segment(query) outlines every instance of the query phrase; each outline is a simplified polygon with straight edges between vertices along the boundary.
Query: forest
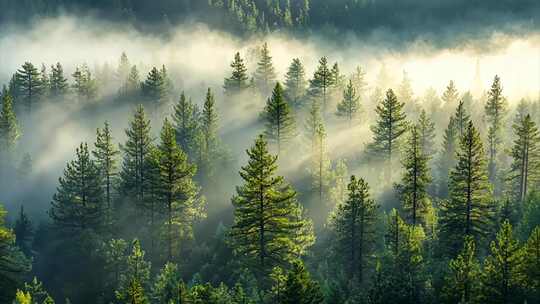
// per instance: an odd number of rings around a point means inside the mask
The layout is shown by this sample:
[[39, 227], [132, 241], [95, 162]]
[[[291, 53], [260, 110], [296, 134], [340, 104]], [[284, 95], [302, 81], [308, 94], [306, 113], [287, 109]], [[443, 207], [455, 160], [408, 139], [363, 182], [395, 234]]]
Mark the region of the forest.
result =
[[[0, 56], [0, 304], [227, 304], [540, 303], [540, 55], [540, 33], [530, 15], [539, 9], [527, 0], [516, 6], [505, 1], [488, 8], [487, 1], [477, 1], [459, 21], [448, 12], [465, 3], [442, 1], [437, 11], [422, 1], [293, 0], [127, 1], [4, 1], [0, 8]], [[417, 20], [402, 28], [406, 19], [431, 11], [433, 20]], [[480, 11], [490, 16], [483, 24], [466, 20]], [[439, 32], [429, 25], [453, 23]], [[453, 38], [465, 26], [475, 29]], [[495, 20], [507, 8], [508, 19]], [[394, 12], [379, 19], [380, 10]], [[396, 13], [405, 7], [415, 8], [402, 14]]]

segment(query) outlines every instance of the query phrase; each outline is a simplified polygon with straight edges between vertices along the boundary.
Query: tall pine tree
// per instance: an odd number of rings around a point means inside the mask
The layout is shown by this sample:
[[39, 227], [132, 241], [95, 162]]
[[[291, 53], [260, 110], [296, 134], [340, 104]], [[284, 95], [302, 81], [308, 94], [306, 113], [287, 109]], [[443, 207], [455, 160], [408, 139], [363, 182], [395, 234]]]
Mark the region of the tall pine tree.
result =
[[345, 89], [343, 93], [343, 99], [337, 106], [337, 116], [346, 118], [350, 127], [353, 121], [358, 115], [360, 111], [359, 96], [357, 96], [356, 90], [353, 84], [352, 80], [350, 80]]
[[266, 125], [265, 136], [269, 142], [276, 144], [277, 148], [277, 154], [279, 157], [286, 144], [294, 138], [296, 134], [296, 129], [294, 117], [290, 110], [289, 105], [285, 100], [283, 90], [281, 84], [277, 82], [272, 93], [272, 97], [268, 99], [264, 114], [266, 121]]
[[303, 103], [307, 88], [307, 82], [305, 78], [305, 70], [299, 58], [295, 58], [289, 67], [286, 75], [286, 79], [284, 84], [285, 88], [284, 93], [286, 97], [286, 100], [290, 103], [293, 108], [299, 108]]
[[259, 58], [256, 71], [254, 75], [254, 80], [256, 85], [260, 91], [263, 97], [265, 97], [269, 95], [276, 80], [276, 75], [275, 70], [273, 66], [272, 59], [267, 43], [264, 43], [260, 51]]
[[231, 65], [232, 71], [232, 75], [224, 80], [224, 89], [226, 95], [231, 95], [239, 93], [248, 87], [248, 82], [247, 69], [242, 58], [241, 57], [239, 52], [237, 52]]
[[43, 90], [43, 85], [41, 79], [40, 74], [36, 67], [30, 62], [25, 62], [21, 68], [22, 69], [17, 70], [15, 78], [16, 80], [16, 85], [18, 90], [17, 97], [21, 98], [22, 103], [25, 105], [29, 113], [31, 113], [35, 103], [39, 101], [42, 96]]

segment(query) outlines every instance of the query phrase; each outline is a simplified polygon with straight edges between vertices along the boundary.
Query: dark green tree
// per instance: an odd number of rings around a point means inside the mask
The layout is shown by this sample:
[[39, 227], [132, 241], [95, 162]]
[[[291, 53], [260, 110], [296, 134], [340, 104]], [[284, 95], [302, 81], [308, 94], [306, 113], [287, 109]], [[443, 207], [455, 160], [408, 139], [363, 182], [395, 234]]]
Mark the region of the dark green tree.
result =
[[239, 93], [248, 87], [248, 82], [247, 69], [242, 58], [241, 57], [239, 52], [237, 52], [232, 63], [231, 62], [232, 73], [231, 77], [225, 78], [224, 82], [224, 86], [225, 94], [228, 95]]
[[182, 91], [179, 101], [174, 105], [172, 117], [176, 133], [176, 140], [181, 149], [192, 159], [195, 157], [197, 134], [199, 130], [199, 124], [200, 114], [196, 105], [192, 103], [191, 99], [187, 99], [184, 93]]
[[92, 153], [95, 159], [95, 161], [102, 178], [106, 204], [105, 209], [106, 220], [106, 225], [112, 224], [112, 213], [113, 191], [115, 188], [118, 168], [117, 164], [119, 155], [120, 153], [116, 145], [113, 141], [113, 137], [109, 128], [109, 123], [105, 121], [103, 129], [98, 128], [96, 131], [96, 136], [95, 149]]
[[96, 80], [92, 76], [90, 70], [86, 64], [84, 64], [81, 66], [76, 68], [75, 72], [72, 75], [74, 79], [74, 84], [72, 85], [74, 92], [81, 101], [86, 101], [94, 99], [97, 95], [98, 90]]
[[331, 219], [331, 223], [336, 236], [336, 252], [340, 257], [344, 271], [348, 273], [349, 277], [362, 283], [368, 271], [366, 269], [374, 252], [376, 235], [375, 234], [375, 228], [377, 220], [377, 213], [378, 205], [370, 197], [368, 184], [362, 178], [358, 179], [353, 175], [348, 186], [348, 197], [345, 202], [337, 206], [334, 214]]
[[464, 238], [469, 235], [479, 244], [487, 238], [492, 229], [494, 211], [490, 187], [487, 176], [487, 169], [484, 148], [478, 132], [470, 121], [464, 134], [460, 139], [460, 145], [457, 154], [457, 163], [450, 175], [449, 187], [450, 191], [450, 199], [441, 205], [441, 216], [440, 221], [441, 239], [447, 243], [450, 254], [456, 254], [462, 247]]
[[436, 152], [435, 143], [436, 134], [435, 128], [435, 124], [428, 116], [425, 110], [422, 108], [418, 121], [416, 125], [419, 134], [422, 151], [426, 157], [427, 157], [431, 160], [433, 156]]
[[0, 111], [0, 165], [7, 167], [8, 163], [13, 160], [14, 152], [21, 134], [13, 107], [13, 101], [11, 96], [4, 86], [1, 97], [2, 103], [2, 108]]
[[286, 79], [284, 84], [285, 88], [284, 92], [286, 99], [290, 104], [294, 108], [299, 108], [303, 102], [307, 89], [307, 82], [305, 78], [305, 70], [299, 58], [295, 58], [289, 67], [286, 75]]
[[126, 92], [125, 92], [128, 96], [132, 95], [136, 95], [140, 93], [141, 87], [140, 74], [138, 70], [136, 65], [133, 65], [129, 73], [126, 85]]
[[521, 255], [523, 259], [520, 266], [521, 271], [520, 271], [523, 276], [522, 281], [527, 292], [528, 303], [532, 303], [540, 298], [540, 226], [537, 226], [531, 233], [527, 241], [524, 245], [522, 249]]
[[376, 124], [371, 127], [373, 134], [373, 141], [368, 147], [368, 152], [380, 159], [384, 162], [384, 171], [387, 183], [392, 181], [392, 167], [395, 156], [399, 154], [402, 143], [401, 137], [407, 130], [408, 124], [406, 120], [406, 116], [403, 111], [404, 103], [398, 101], [396, 96], [390, 88], [386, 94], [386, 98], [377, 106], [376, 111], [378, 116]]
[[326, 57], [322, 57], [319, 62], [319, 65], [317, 69], [314, 74], [313, 79], [309, 80], [309, 87], [308, 92], [310, 97], [321, 105], [321, 109], [323, 113], [326, 113], [330, 97], [330, 89], [334, 84], [334, 79], [331, 68], [329, 67], [328, 62]]
[[68, 93], [69, 87], [68, 81], [65, 77], [62, 65], [59, 62], [55, 65], [51, 65], [50, 84], [50, 94], [51, 98], [62, 98]]
[[427, 188], [431, 181], [428, 163], [429, 157], [423, 152], [421, 138], [417, 126], [413, 126], [410, 131], [410, 134], [405, 147], [402, 163], [404, 170], [401, 181], [396, 187], [401, 199], [402, 207], [413, 226], [423, 223], [427, 210], [429, 204], [430, 204], [427, 192]]
[[199, 169], [206, 179], [213, 177], [215, 168], [214, 167], [216, 160], [219, 156], [218, 150], [219, 148], [218, 133], [218, 116], [216, 108], [214, 95], [210, 88], [208, 88], [200, 119], [200, 137], [201, 137], [199, 145], [200, 154], [199, 165]]
[[459, 135], [456, 126], [456, 120], [452, 117], [451, 117], [448, 125], [444, 132], [443, 137], [442, 152], [441, 150], [437, 165], [438, 169], [438, 196], [443, 199], [447, 199], [449, 195], [449, 188], [448, 188], [450, 173], [452, 169], [456, 163], [456, 157], [455, 157], [458, 146]]
[[324, 298], [319, 284], [311, 278], [309, 273], [305, 268], [304, 264], [300, 261], [296, 261], [292, 264], [292, 268], [287, 273], [283, 288], [282, 295], [277, 303], [282, 304], [318, 304], [324, 302]]
[[33, 64], [29, 62], [25, 62], [20, 69], [16, 71], [15, 78], [17, 91], [17, 98], [20, 98], [22, 102], [26, 107], [29, 113], [32, 113], [33, 106], [39, 101], [42, 96], [43, 90], [43, 85], [41, 81], [41, 77], [39, 72]]
[[124, 303], [137, 304], [148, 304], [148, 299], [145, 294], [149, 287], [150, 279], [150, 274], [151, 264], [145, 260], [145, 252], [141, 248], [140, 243], [136, 238], [132, 244], [132, 252], [127, 258], [127, 267], [121, 276], [120, 283], [116, 292], [116, 298]]
[[156, 107], [160, 104], [166, 101], [168, 94], [165, 81], [162, 72], [155, 67], [153, 67], [148, 74], [146, 79], [142, 85], [143, 95]]
[[289, 105], [284, 98], [284, 93], [282, 87], [279, 82], [277, 82], [272, 93], [272, 97], [268, 99], [265, 109], [264, 115], [266, 122], [265, 136], [268, 141], [277, 145], [277, 154], [279, 157], [284, 146], [296, 136], [296, 127], [294, 117], [290, 110]]
[[96, 231], [103, 227], [103, 198], [102, 177], [98, 167], [90, 157], [87, 144], [82, 142], [76, 150], [76, 155], [75, 159], [68, 163], [64, 172], [63, 177], [59, 177], [59, 185], [51, 203], [49, 214], [56, 226], [65, 229], [71, 229], [79, 232], [86, 229], [93, 229]]
[[27, 257], [32, 256], [32, 244], [34, 237], [34, 229], [32, 223], [24, 209], [23, 205], [21, 205], [20, 211], [17, 219], [15, 223], [14, 231], [16, 238], [16, 244]]
[[167, 260], [172, 261], [174, 257], [173, 248], [179, 248], [177, 243], [183, 236], [192, 236], [192, 223], [194, 219], [200, 217], [202, 211], [199, 197], [198, 196], [198, 188], [194, 183], [192, 179], [196, 171], [196, 167], [188, 162], [186, 154], [177, 146], [175, 130], [166, 118], [160, 135], [161, 141], [158, 147], [159, 151], [159, 181], [161, 210], [163, 210], [165, 216], [164, 235], [167, 251]]
[[511, 224], [506, 220], [502, 225], [500, 230], [497, 234], [496, 240], [491, 242], [491, 251], [484, 261], [484, 269], [482, 277], [482, 300], [486, 303], [523, 303], [520, 288], [520, 283], [522, 280], [522, 274], [520, 271], [522, 260], [521, 254], [518, 242], [513, 237]]
[[304, 254], [306, 250], [314, 241], [311, 221], [304, 218], [301, 206], [296, 200], [296, 192], [284, 180], [282, 176], [276, 176], [277, 164], [277, 157], [270, 154], [264, 137], [259, 135], [254, 146], [246, 152], [250, 159], [247, 165], [241, 168], [240, 174], [245, 183], [237, 188], [237, 193], [232, 200], [234, 207], [234, 221], [231, 231], [231, 244], [235, 254], [242, 258], [246, 264], [251, 266], [257, 276], [262, 287], [267, 285], [263, 283], [274, 266], [285, 266], [298, 257]]

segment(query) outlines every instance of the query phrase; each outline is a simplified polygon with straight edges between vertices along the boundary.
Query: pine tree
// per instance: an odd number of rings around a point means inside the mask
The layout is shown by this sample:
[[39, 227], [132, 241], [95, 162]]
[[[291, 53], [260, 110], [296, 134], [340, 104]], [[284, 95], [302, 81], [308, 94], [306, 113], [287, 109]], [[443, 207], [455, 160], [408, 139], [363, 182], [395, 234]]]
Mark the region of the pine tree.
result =
[[155, 67], [153, 67], [148, 74], [146, 79], [142, 85], [143, 92], [150, 102], [156, 107], [160, 104], [166, 101], [167, 95], [167, 91], [165, 81], [161, 72]]
[[438, 165], [438, 194], [439, 198], [446, 199], [449, 195], [449, 188], [448, 188], [450, 173], [452, 169], [456, 163], [456, 152], [458, 147], [458, 143], [459, 135], [456, 126], [456, 122], [454, 118], [455, 117], [451, 117], [448, 125], [444, 132], [442, 149]]
[[42, 88], [41, 89], [41, 94], [43, 98], [45, 98], [49, 96], [50, 90], [50, 81], [46, 66], [44, 65], [46, 64], [42, 64], [40, 74], [40, 80]]
[[141, 248], [140, 243], [136, 238], [132, 244], [132, 252], [127, 259], [127, 268], [120, 278], [120, 284], [115, 293], [117, 298], [125, 303], [136, 304], [147, 304], [148, 300], [145, 294], [145, 290], [147, 290], [149, 285], [151, 264], [145, 260], [145, 253]]
[[284, 146], [294, 138], [296, 134], [296, 128], [293, 114], [290, 112], [289, 104], [285, 101], [282, 87], [278, 81], [272, 93], [272, 97], [268, 99], [264, 114], [266, 121], [266, 125], [265, 136], [268, 141], [277, 144], [277, 154], [279, 157]]
[[130, 71], [127, 79], [126, 88], [126, 94], [129, 95], [136, 95], [140, 91], [141, 87], [140, 75], [136, 65], [133, 65]]
[[31, 263], [17, 247], [15, 241], [15, 236], [11, 229], [8, 229], [5, 224], [5, 218], [7, 213], [4, 208], [0, 203], [0, 284], [3, 286], [0, 289], [0, 302], [8, 303], [12, 298], [16, 288], [20, 284], [26, 273], [30, 271]]
[[521, 265], [521, 269], [520, 273], [524, 276], [523, 280], [525, 287], [528, 292], [530, 300], [529, 303], [533, 303], [533, 299], [536, 295], [536, 300], [540, 299], [540, 226], [537, 226], [531, 233], [527, 241], [522, 249], [521, 255], [523, 259]]
[[174, 90], [174, 86], [165, 65], [162, 65], [162, 66], [159, 72], [162, 80], [163, 90], [162, 95], [160, 99], [161, 102], [168, 102], [172, 93]]
[[177, 147], [174, 128], [166, 118], [160, 136], [161, 142], [158, 147], [159, 151], [159, 172], [160, 201], [165, 217], [165, 241], [167, 249], [167, 257], [168, 261], [172, 261], [174, 257], [173, 248], [177, 248], [174, 242], [183, 236], [188, 236], [192, 234], [192, 222], [194, 218], [199, 217], [201, 212], [200, 203], [198, 196], [198, 189], [192, 180], [196, 170], [195, 166], [188, 163], [186, 154]]
[[259, 135], [254, 146], [246, 152], [250, 159], [247, 165], [241, 168], [240, 174], [245, 183], [237, 188], [237, 193], [232, 200], [234, 207], [234, 223], [231, 229], [232, 245], [235, 253], [244, 259], [247, 265], [251, 265], [263, 287], [265, 278], [274, 266], [286, 265], [297, 257], [302, 255], [314, 240], [311, 221], [304, 218], [301, 206], [296, 200], [296, 192], [284, 180], [282, 176], [276, 176], [277, 164], [277, 157], [270, 154], [264, 137]]
[[50, 86], [50, 94], [51, 98], [60, 98], [64, 97], [67, 93], [69, 88], [68, 80], [65, 78], [63, 68], [59, 62], [55, 65], [51, 65]]
[[403, 111], [404, 103], [399, 102], [393, 91], [389, 89], [386, 94], [386, 98], [377, 106], [376, 111], [378, 116], [376, 124], [371, 127], [373, 134], [373, 141], [368, 148], [369, 153], [381, 159], [384, 163], [384, 170], [387, 181], [392, 182], [392, 166], [394, 161], [394, 157], [399, 153], [401, 145], [401, 136], [406, 132], [408, 124], [406, 120], [406, 116]]
[[188, 100], [182, 91], [179, 101], [174, 105], [172, 117], [176, 133], [176, 140], [181, 149], [192, 159], [194, 159], [196, 147], [196, 139], [199, 126], [199, 114], [197, 106], [192, 103], [191, 99]]
[[339, 63], [335, 62], [331, 69], [332, 81], [332, 88], [334, 92], [332, 93], [340, 93], [345, 89], [346, 81], [346, 76], [340, 73]]
[[23, 291], [31, 298], [31, 302], [28, 304], [55, 304], [48, 292], [43, 288], [43, 283], [39, 281], [35, 276], [30, 283], [24, 283]]
[[241, 57], [239, 52], [237, 52], [232, 63], [231, 62], [232, 73], [231, 77], [225, 78], [224, 85], [225, 95], [231, 95], [239, 93], [248, 87], [248, 82], [247, 69], [242, 58]]
[[36, 102], [38, 102], [42, 96], [43, 90], [43, 85], [41, 81], [41, 76], [38, 70], [33, 64], [29, 62], [25, 62], [21, 68], [22, 69], [17, 70], [15, 78], [16, 80], [16, 85], [18, 90], [17, 95], [18, 98], [21, 98], [22, 103], [25, 105], [29, 113], [32, 113], [32, 110]]
[[508, 179], [511, 184], [511, 193], [514, 199], [522, 205], [531, 188], [535, 188], [540, 181], [540, 134], [536, 125], [528, 113], [523, 119], [518, 119], [513, 126], [515, 137], [514, 144], [510, 153], [512, 157], [512, 165], [511, 163]]
[[367, 83], [365, 79], [366, 78], [366, 74], [365, 70], [358, 66], [355, 70], [351, 78], [352, 83], [359, 98], [363, 98], [365, 93], [367, 89]]
[[343, 99], [337, 106], [337, 116], [344, 117], [348, 120], [349, 126], [351, 126], [352, 122], [358, 115], [360, 111], [359, 97], [357, 96], [356, 89], [354, 88], [352, 80], [350, 80], [346, 88], [343, 93]]
[[112, 197], [117, 175], [117, 159], [120, 152], [114, 143], [108, 122], [105, 122], [103, 129], [98, 128], [96, 131], [96, 135], [95, 150], [91, 152], [95, 158], [95, 161], [102, 178], [106, 205], [105, 211], [106, 217], [106, 223], [107, 225], [111, 224], [112, 218]]
[[272, 63], [272, 58], [269, 51], [267, 43], [264, 43], [260, 51], [259, 57], [259, 61], [257, 64], [257, 68], [254, 77], [255, 82], [261, 93], [263, 97], [269, 95], [276, 80], [276, 75], [275, 70]]
[[519, 271], [522, 262], [518, 242], [513, 237], [511, 224], [506, 220], [502, 225], [500, 230], [497, 234], [496, 241], [492, 241], [490, 247], [491, 251], [489, 256], [487, 256], [484, 262], [484, 270], [482, 278], [483, 299], [484, 303], [522, 303], [519, 288], [522, 274]]
[[435, 145], [435, 140], [436, 136], [435, 131], [435, 124], [427, 115], [426, 111], [422, 109], [418, 121], [416, 125], [419, 134], [422, 151], [426, 157], [427, 157], [431, 160], [433, 156], [436, 152]]
[[281, 298], [278, 304], [318, 304], [324, 302], [324, 298], [319, 284], [311, 278], [309, 273], [305, 268], [304, 264], [300, 261], [295, 261], [292, 265], [292, 269], [288, 272], [285, 280]]
[[480, 265], [476, 257], [476, 249], [474, 240], [470, 237], [466, 237], [463, 248], [457, 257], [453, 259], [449, 262], [449, 273], [445, 278], [445, 283], [442, 290], [442, 297], [445, 301], [445, 303], [476, 303], [480, 296], [480, 280], [481, 272]]
[[178, 271], [178, 265], [171, 263], [166, 263], [157, 276], [154, 284], [152, 290], [152, 298], [158, 303], [185, 303], [185, 297], [182, 296], [183, 291], [185, 294], [184, 286]]
[[147, 118], [143, 106], [139, 105], [136, 109], [133, 117], [129, 124], [131, 126], [125, 131], [127, 138], [127, 142], [120, 148], [123, 152], [124, 156], [121, 173], [120, 172], [121, 182], [121, 189], [123, 194], [129, 196], [135, 196], [137, 200], [136, 205], [137, 208], [142, 208], [144, 203], [145, 194], [148, 184], [148, 179], [146, 175], [146, 161], [153, 147], [153, 140], [150, 134], [150, 122]]
[[466, 131], [468, 124], [470, 120], [470, 116], [466, 111], [465, 107], [464, 102], [463, 100], [460, 100], [453, 116], [458, 136], [461, 137]]
[[117, 76], [120, 83], [121, 88], [125, 88], [126, 86], [127, 80], [129, 76], [130, 72], [130, 62], [125, 52], [122, 52], [119, 61], [117, 72]]
[[32, 243], [34, 235], [34, 229], [32, 223], [29, 218], [27, 214], [25, 213], [23, 205], [21, 205], [19, 215], [15, 223], [14, 231], [16, 238], [16, 244], [26, 256], [32, 256]]
[[307, 88], [307, 82], [305, 78], [305, 70], [299, 58], [295, 58], [289, 67], [286, 75], [285, 88], [284, 92], [286, 99], [290, 104], [294, 108], [299, 108], [301, 105], [305, 96]]
[[331, 68], [329, 67], [328, 62], [326, 57], [322, 57], [319, 62], [319, 65], [317, 69], [314, 74], [313, 79], [309, 80], [309, 88], [308, 92], [311, 98], [316, 102], [320, 103], [322, 112], [326, 113], [329, 101], [330, 95], [330, 89], [334, 84], [334, 79]]
[[311, 173], [312, 179], [312, 186], [316, 193], [318, 200], [319, 206], [323, 206], [325, 199], [327, 199], [326, 195], [329, 189], [331, 169], [331, 164], [327, 152], [327, 135], [323, 124], [321, 122], [315, 131], [315, 136], [311, 153], [312, 163]]
[[201, 115], [200, 136], [201, 134], [201, 159], [199, 159], [199, 166], [202, 174], [208, 179], [214, 175], [214, 165], [218, 155], [218, 150], [219, 146], [218, 141], [218, 118], [215, 103], [215, 98], [213, 93], [209, 87], [208, 89]]
[[338, 205], [331, 221], [332, 225], [337, 237], [336, 244], [336, 251], [341, 257], [343, 267], [350, 277], [356, 279], [361, 283], [365, 277], [366, 269], [375, 246], [375, 227], [377, 219], [377, 212], [378, 206], [370, 197], [368, 184], [362, 178], [358, 179], [353, 175], [348, 186], [348, 199], [342, 204]]
[[441, 209], [442, 214], [440, 223], [441, 231], [441, 239], [444, 239], [449, 247], [451, 254], [458, 252], [462, 245], [464, 236], [472, 236], [477, 243], [486, 238], [491, 230], [493, 218], [493, 210], [491, 198], [491, 191], [487, 176], [487, 171], [486, 162], [483, 145], [478, 132], [470, 121], [466, 131], [460, 140], [460, 146], [457, 154], [457, 163], [450, 175], [449, 187], [450, 191], [450, 199], [442, 204]]
[[305, 123], [305, 129], [308, 139], [311, 144], [312, 150], [315, 148], [315, 144], [317, 140], [318, 132], [321, 125], [325, 126], [324, 123], [319, 103], [315, 101], [312, 101], [310, 109], [307, 117]]
[[75, 72], [71, 75], [74, 77], [75, 82], [72, 86], [74, 90], [74, 92], [80, 100], [86, 100], [86, 101], [94, 99], [97, 95], [97, 85], [96, 81], [92, 76], [90, 70], [86, 64], [84, 64], [81, 66], [76, 68]]
[[341, 159], [337, 161], [337, 162], [333, 171], [332, 176], [333, 176], [332, 187], [329, 192], [330, 192], [330, 204], [332, 209], [337, 206], [343, 203], [347, 200], [347, 195], [348, 181], [349, 177], [347, 165], [345, 159]]
[[59, 185], [51, 203], [49, 214], [52, 219], [57, 226], [64, 229], [72, 229], [78, 231], [89, 229], [99, 230], [103, 224], [103, 198], [102, 179], [99, 169], [95, 163], [90, 157], [87, 144], [82, 142], [76, 150], [76, 158], [67, 164], [63, 177], [59, 177]]
[[404, 171], [401, 182], [402, 183], [395, 185], [401, 199], [403, 209], [413, 226], [423, 223], [426, 211], [429, 204], [429, 199], [427, 193], [427, 188], [431, 180], [428, 164], [429, 157], [423, 152], [420, 134], [416, 126], [412, 126], [410, 133], [402, 161]]
[[488, 169], [490, 182], [494, 185], [496, 194], [499, 193], [500, 184], [497, 175], [498, 175], [497, 160], [500, 145], [502, 144], [502, 136], [501, 132], [504, 127], [504, 120], [506, 113], [506, 100], [502, 95], [502, 88], [499, 77], [495, 76], [494, 81], [488, 95], [488, 99], [484, 109], [489, 126], [488, 133], [488, 144], [489, 158]]
[[456, 88], [453, 80], [451, 80], [446, 88], [446, 89], [441, 98], [444, 103], [444, 106], [447, 107], [453, 108], [458, 101], [459, 97], [459, 94]]
[[7, 169], [7, 164], [11, 161], [20, 136], [21, 135], [16, 116], [13, 107], [12, 98], [10, 94], [4, 86], [1, 98], [2, 96], [2, 108], [0, 112], [0, 165], [4, 165], [4, 161]]

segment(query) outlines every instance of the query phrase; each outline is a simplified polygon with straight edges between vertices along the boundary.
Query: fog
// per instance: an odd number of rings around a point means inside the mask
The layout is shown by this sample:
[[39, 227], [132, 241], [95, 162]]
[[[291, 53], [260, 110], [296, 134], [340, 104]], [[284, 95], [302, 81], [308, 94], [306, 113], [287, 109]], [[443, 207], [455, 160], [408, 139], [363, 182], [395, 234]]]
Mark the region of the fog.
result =
[[[399, 49], [393, 46], [393, 35], [383, 32], [374, 32], [369, 35], [357, 36], [347, 33], [345, 41], [337, 42], [316, 34], [296, 38], [280, 32], [264, 36], [256, 36], [246, 39], [200, 24], [191, 23], [168, 29], [158, 36], [140, 32], [133, 28], [90, 18], [65, 16], [37, 21], [30, 28], [4, 27], [0, 32], [0, 84], [6, 84], [14, 72], [26, 61], [48, 66], [60, 61], [64, 66], [66, 75], [71, 75], [76, 65], [87, 63], [91, 68], [107, 64], [115, 70], [121, 53], [125, 51], [132, 64], [137, 64], [143, 80], [151, 66], [166, 65], [174, 82], [176, 92], [184, 91], [201, 105], [207, 86], [216, 91], [218, 107], [222, 110], [220, 124], [224, 143], [231, 151], [238, 165], [243, 165], [246, 155], [242, 152], [252, 144], [254, 136], [262, 130], [257, 118], [264, 104], [263, 100], [242, 100], [237, 105], [221, 105], [223, 80], [230, 72], [229, 64], [238, 50], [247, 61], [249, 73], [254, 71], [256, 63], [256, 50], [264, 42], [268, 43], [277, 73], [281, 81], [292, 59], [299, 57], [305, 66], [307, 78], [311, 78], [320, 58], [327, 55], [330, 63], [338, 62], [343, 73], [349, 75], [358, 65], [367, 71], [368, 96], [376, 86], [384, 89], [397, 87], [406, 71], [416, 97], [420, 101], [427, 89], [432, 88], [440, 95], [450, 80], [454, 80], [461, 94], [470, 90], [475, 98], [480, 98], [497, 73], [501, 76], [505, 95], [513, 106], [520, 98], [536, 99], [540, 90], [540, 32], [531, 32], [526, 35], [493, 32], [482, 39], [460, 39], [443, 47], [424, 36], [407, 42]], [[100, 127], [106, 119], [110, 121], [116, 141], [122, 143], [124, 139], [124, 132], [136, 101], [130, 105], [115, 105], [109, 102], [105, 108], [95, 104], [95, 111], [82, 111], [87, 105], [64, 102], [41, 107], [31, 121], [22, 121], [24, 135], [20, 145], [33, 156], [33, 182], [4, 192], [0, 197], [11, 211], [23, 201], [36, 205], [41, 212], [46, 209], [66, 161], [72, 159], [75, 148], [82, 140], [93, 144], [96, 127]], [[373, 116], [372, 112], [364, 114], [364, 123], [354, 128], [343, 128], [334, 124], [334, 119], [329, 120], [329, 153], [332, 160], [355, 157], [371, 139], [368, 123]], [[281, 168], [288, 177], [305, 172], [310, 156], [301, 154]], [[170, 114], [170, 106], [152, 115], [154, 134], [157, 135], [163, 117]], [[113, 89], [102, 91], [100, 100], [111, 101], [117, 91]], [[229, 183], [233, 184], [239, 178], [233, 170]], [[362, 166], [350, 168], [350, 172], [364, 172]], [[385, 74], [386, 81], [381, 83], [381, 74]], [[229, 204], [226, 198], [222, 205]]]

